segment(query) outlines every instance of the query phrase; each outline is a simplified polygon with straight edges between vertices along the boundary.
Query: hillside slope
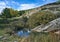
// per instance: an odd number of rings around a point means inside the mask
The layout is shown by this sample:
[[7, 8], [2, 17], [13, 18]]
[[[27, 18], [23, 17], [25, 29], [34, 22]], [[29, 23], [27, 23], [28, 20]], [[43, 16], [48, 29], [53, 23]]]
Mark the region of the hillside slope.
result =
[[[44, 24], [38, 26], [33, 29], [32, 30], [32, 31], [43, 32], [48, 32], [59, 29], [60, 31], [60, 15], [59, 18], [56, 19], [44, 25]], [[43, 11], [41, 10], [45, 11], [48, 11], [53, 13], [57, 15], [60, 14], [60, 3], [49, 3], [51, 4], [47, 4], [38, 8], [39, 9], [40, 8], [39, 12], [40, 10]]]
[[21, 20], [24, 24], [24, 20], [21, 18], [26, 17], [29, 19], [30, 15], [31, 17], [33, 13], [34, 15], [36, 12], [36, 14], [41, 11], [48, 11], [53, 13], [56, 14], [60, 13], [60, 3], [51, 3], [49, 4], [43, 5], [43, 6], [32, 9], [26, 10], [29, 12], [25, 12], [22, 16], [19, 17], [9, 18], [6, 20], [11, 21], [10, 25], [15, 24], [15, 23], [18, 24], [20, 20], [21, 23]]
[[44, 5], [43, 6], [32, 9], [30, 9], [27, 13], [26, 11], [25, 16], [31, 16], [33, 14], [43, 10], [47, 11], [51, 11], [53, 13], [58, 13], [60, 10], [60, 3], [58, 3], [54, 2], [56, 3], [51, 3]]

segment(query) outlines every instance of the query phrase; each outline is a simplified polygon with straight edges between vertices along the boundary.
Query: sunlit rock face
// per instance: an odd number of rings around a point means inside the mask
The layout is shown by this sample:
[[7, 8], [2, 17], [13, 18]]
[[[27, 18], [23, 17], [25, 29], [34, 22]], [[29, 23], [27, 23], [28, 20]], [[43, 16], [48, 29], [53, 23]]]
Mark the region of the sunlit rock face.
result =
[[60, 30], [56, 32], [54, 33], [60, 35]]
[[41, 31], [45, 32], [49, 32], [57, 29], [60, 29], [60, 18], [58, 18], [50, 22], [45, 25], [41, 25], [36, 27], [37, 28], [32, 29], [32, 31], [43, 32]]
[[60, 18], [59, 18], [57, 19], [56, 19], [50, 22], [49, 24], [53, 24], [47, 29], [47, 31], [51, 31], [56, 29], [60, 29]]

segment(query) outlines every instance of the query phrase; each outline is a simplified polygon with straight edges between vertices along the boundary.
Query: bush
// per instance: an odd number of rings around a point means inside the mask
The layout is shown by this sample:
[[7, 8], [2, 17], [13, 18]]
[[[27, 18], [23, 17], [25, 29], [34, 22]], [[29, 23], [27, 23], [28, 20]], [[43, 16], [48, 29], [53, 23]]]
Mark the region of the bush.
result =
[[39, 25], [48, 23], [49, 22], [57, 18], [58, 17], [54, 14], [48, 11], [42, 11], [37, 13], [36, 13], [31, 16], [28, 21], [27, 24], [29, 27], [29, 28], [33, 28]]

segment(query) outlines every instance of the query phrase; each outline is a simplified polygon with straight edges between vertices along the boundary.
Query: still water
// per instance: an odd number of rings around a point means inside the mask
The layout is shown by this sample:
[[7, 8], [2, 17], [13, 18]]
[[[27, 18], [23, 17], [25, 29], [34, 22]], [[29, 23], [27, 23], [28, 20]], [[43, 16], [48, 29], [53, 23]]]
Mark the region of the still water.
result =
[[17, 32], [17, 35], [21, 37], [28, 37], [30, 35], [31, 31], [27, 30], [23, 31], [25, 30], [21, 30]]

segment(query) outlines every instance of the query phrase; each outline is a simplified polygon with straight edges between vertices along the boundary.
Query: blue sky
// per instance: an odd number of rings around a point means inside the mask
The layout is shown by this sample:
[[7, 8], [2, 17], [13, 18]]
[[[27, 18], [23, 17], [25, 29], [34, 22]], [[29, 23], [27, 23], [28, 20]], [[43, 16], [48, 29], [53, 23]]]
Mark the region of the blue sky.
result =
[[24, 10], [33, 8], [41, 6], [45, 4], [57, 1], [58, 0], [0, 0], [0, 13], [4, 8], [8, 7], [6, 8], [12, 8], [16, 10]]

